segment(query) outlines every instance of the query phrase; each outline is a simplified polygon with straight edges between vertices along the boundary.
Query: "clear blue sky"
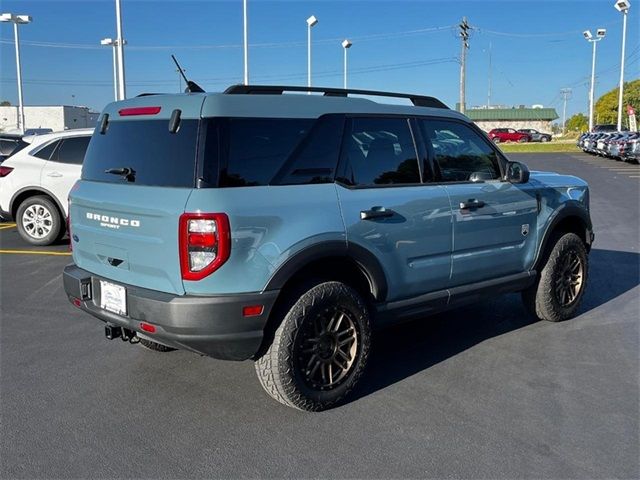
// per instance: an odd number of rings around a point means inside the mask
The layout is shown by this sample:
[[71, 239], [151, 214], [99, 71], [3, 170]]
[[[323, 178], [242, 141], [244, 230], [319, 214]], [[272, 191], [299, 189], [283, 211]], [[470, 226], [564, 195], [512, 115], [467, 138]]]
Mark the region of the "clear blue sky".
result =
[[[464, 14], [474, 28], [470, 42], [467, 91], [468, 106], [487, 103], [489, 44], [492, 50], [493, 103], [509, 105], [538, 104], [556, 107], [561, 114], [560, 88], [574, 88], [567, 113], [586, 112], [592, 50], [580, 33], [585, 29], [608, 28], [608, 35], [598, 46], [598, 95], [618, 85], [622, 22], [621, 15], [613, 7], [613, 0], [577, 1], [432, 1], [353, 1], [283, 1], [249, 0], [250, 83], [306, 84], [306, 18], [313, 13], [320, 21], [313, 31], [313, 67], [315, 85], [342, 86], [342, 38], [351, 38], [354, 44], [349, 53], [350, 87], [413, 92], [437, 96], [452, 107], [458, 99], [460, 41], [455, 28]], [[158, 1], [122, 0], [123, 9], [128, 97], [143, 92], [178, 91], [178, 78], [169, 55], [175, 53], [193, 80], [212, 92], [242, 81], [242, 1]], [[115, 1], [2, 0], [1, 11], [33, 15], [33, 23], [21, 28], [25, 104], [83, 104], [99, 110], [113, 98], [111, 48], [98, 45], [101, 38], [115, 36]], [[8, 24], [0, 24], [0, 98], [17, 102], [12, 27]], [[627, 80], [640, 77], [639, 0], [632, 0], [627, 39]]]

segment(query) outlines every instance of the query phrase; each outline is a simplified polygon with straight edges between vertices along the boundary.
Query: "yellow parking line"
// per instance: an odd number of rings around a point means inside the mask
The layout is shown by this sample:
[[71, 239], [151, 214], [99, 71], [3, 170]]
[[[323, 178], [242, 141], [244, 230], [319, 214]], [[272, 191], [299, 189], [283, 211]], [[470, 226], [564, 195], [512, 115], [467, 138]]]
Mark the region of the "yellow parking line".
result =
[[70, 252], [56, 252], [52, 251], [22, 250], [0, 249], [0, 254], [27, 254], [40, 255], [63, 256], [69, 256], [73, 254]]
[[12, 228], [16, 227], [16, 224], [14, 223], [7, 223], [5, 224], [0, 224], [0, 230]]

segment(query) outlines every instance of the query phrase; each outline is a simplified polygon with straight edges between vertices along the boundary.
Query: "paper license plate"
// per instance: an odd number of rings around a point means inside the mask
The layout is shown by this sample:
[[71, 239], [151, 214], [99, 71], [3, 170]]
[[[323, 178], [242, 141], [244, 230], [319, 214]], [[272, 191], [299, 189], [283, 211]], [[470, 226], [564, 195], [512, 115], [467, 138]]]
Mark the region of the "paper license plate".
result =
[[127, 315], [126, 300], [126, 291], [125, 287], [101, 280], [100, 283], [101, 292], [100, 299], [100, 307], [108, 311], [121, 315]]

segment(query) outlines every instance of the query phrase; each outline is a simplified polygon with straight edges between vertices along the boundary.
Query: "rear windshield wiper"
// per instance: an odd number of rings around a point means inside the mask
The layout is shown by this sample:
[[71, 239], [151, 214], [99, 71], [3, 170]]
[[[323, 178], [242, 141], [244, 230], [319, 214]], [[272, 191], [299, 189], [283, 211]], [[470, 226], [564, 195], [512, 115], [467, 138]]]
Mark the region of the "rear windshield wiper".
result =
[[134, 182], [136, 173], [134, 169], [129, 167], [121, 167], [117, 168], [110, 168], [105, 170], [105, 173], [110, 174], [118, 175], [123, 177], [129, 182]]

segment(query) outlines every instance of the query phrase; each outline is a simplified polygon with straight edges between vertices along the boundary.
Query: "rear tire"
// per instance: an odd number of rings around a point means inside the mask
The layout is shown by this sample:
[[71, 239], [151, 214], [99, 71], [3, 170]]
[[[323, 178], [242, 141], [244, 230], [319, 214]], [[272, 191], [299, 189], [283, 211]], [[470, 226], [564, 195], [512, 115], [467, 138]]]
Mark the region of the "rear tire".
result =
[[50, 245], [61, 238], [64, 233], [62, 217], [56, 205], [49, 197], [39, 195], [30, 197], [25, 200], [19, 205], [16, 215], [16, 222], [19, 233], [24, 240], [33, 245], [42, 246]]
[[342, 283], [331, 281], [317, 284], [309, 289], [294, 302], [275, 332], [273, 341], [264, 354], [255, 363], [256, 372], [262, 386], [271, 397], [285, 405], [307, 411], [320, 411], [336, 406], [345, 399], [359, 381], [366, 366], [371, 343], [370, 322], [367, 306], [360, 295], [352, 288]]
[[585, 246], [581, 239], [574, 233], [567, 233], [557, 238], [553, 245], [535, 284], [522, 293], [523, 302], [529, 311], [539, 319], [556, 322], [570, 318], [574, 315], [580, 304], [586, 287], [588, 276], [588, 258]]
[[143, 338], [139, 338], [139, 344], [146, 349], [158, 352], [166, 352], [175, 351], [176, 349], [148, 340]]

